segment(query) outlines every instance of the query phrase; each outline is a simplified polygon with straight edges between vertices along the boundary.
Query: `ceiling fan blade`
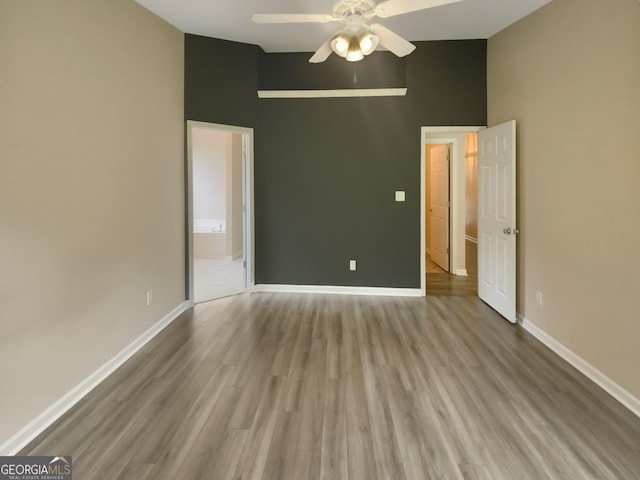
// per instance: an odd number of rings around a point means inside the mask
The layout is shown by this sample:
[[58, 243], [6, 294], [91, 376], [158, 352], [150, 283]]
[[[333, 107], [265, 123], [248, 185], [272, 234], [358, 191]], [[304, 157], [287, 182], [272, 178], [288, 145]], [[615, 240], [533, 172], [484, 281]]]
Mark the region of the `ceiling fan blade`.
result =
[[380, 24], [374, 24], [370, 26], [370, 31], [378, 36], [380, 44], [382, 45], [399, 57], [403, 57], [411, 53], [416, 47], [411, 43]]
[[309, 60], [310, 63], [320, 63], [325, 61], [332, 53], [331, 42], [332, 39], [330, 38], [321, 46]]
[[251, 17], [254, 23], [262, 24], [283, 23], [327, 23], [337, 21], [332, 15], [320, 14], [256, 14]]
[[407, 13], [459, 2], [463, 0], [389, 0], [377, 4], [374, 9], [376, 15], [382, 18], [386, 18]]

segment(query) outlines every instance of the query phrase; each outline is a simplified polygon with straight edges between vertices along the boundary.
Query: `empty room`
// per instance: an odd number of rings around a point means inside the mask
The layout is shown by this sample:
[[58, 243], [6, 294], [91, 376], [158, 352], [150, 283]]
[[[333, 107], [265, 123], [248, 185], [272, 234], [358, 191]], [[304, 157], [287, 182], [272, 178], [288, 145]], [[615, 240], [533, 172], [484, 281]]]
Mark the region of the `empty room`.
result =
[[[640, 109], [640, 4], [639, 0], [340, 0], [258, 2], [186, 0], [0, 0], [0, 478], [120, 479], [408, 480], [413, 479], [637, 479], [640, 475], [640, 134], [636, 133]], [[212, 132], [219, 154], [203, 154], [197, 136]], [[207, 156], [217, 159], [214, 167], [200, 162]]]

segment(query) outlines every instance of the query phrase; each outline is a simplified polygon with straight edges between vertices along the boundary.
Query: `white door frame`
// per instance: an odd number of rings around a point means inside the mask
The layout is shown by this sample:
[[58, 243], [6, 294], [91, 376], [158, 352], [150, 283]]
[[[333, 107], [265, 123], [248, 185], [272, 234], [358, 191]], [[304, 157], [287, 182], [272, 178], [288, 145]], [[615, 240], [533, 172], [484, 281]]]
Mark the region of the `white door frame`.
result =
[[193, 306], [194, 300], [193, 214], [193, 155], [192, 134], [193, 128], [199, 128], [239, 134], [248, 139], [247, 143], [248, 151], [243, 163], [243, 199], [244, 205], [243, 246], [246, 265], [244, 282], [249, 293], [254, 291], [254, 254], [255, 248], [254, 229], [254, 128], [227, 125], [187, 120], [187, 138], [186, 187], [186, 239], [185, 243], [186, 255], [186, 295], [189, 306]]
[[[450, 198], [451, 202], [450, 215], [450, 273], [458, 275], [467, 275], [466, 268], [464, 261], [464, 249], [459, 252], [460, 235], [465, 239], [465, 180], [464, 169], [465, 165], [464, 152], [464, 134], [477, 132], [487, 127], [484, 126], [450, 126], [426, 127], [422, 126], [421, 131], [421, 218], [421, 250], [420, 254], [421, 262], [421, 295], [426, 297], [426, 259], [425, 255], [426, 245], [426, 161], [425, 150], [427, 144], [451, 144], [452, 154], [450, 166]], [[462, 257], [462, 263], [457, 257]]]

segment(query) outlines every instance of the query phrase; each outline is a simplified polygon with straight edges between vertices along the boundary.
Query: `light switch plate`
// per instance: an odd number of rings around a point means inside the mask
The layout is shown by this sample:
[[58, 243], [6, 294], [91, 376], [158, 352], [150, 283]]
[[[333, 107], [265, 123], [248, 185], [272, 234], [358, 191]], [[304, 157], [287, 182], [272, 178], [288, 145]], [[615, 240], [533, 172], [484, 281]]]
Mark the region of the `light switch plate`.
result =
[[349, 265], [350, 271], [356, 271], [357, 267], [356, 266], [356, 260], [350, 260]]
[[405, 200], [405, 191], [396, 191], [395, 194], [395, 201], [400, 202], [404, 202]]

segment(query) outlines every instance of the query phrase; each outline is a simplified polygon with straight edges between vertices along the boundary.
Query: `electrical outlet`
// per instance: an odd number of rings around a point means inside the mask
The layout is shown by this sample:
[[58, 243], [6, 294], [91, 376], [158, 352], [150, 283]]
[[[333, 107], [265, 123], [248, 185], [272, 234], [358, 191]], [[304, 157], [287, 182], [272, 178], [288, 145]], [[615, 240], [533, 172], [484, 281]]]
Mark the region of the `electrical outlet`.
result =
[[149, 290], [146, 294], [146, 304], [148, 308], [153, 302], [153, 290]]
[[536, 291], [536, 303], [541, 306], [543, 305], [543, 296], [542, 292], [538, 291]]
[[349, 265], [349, 266], [350, 271], [356, 271], [357, 267], [356, 264], [356, 260], [350, 260]]

